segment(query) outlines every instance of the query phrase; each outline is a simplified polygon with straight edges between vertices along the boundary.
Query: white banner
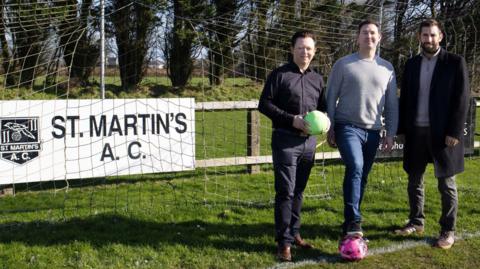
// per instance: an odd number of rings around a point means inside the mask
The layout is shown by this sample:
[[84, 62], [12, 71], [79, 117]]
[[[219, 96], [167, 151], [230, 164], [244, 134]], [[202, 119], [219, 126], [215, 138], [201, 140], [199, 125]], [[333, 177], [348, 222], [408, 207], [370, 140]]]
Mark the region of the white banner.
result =
[[1, 116], [0, 121], [0, 184], [4, 184], [123, 175], [177, 171], [194, 169], [195, 157], [195, 103], [193, 98], [174, 98], [170, 99], [123, 99], [93, 100], [43, 100], [21, 101], [0, 101]]

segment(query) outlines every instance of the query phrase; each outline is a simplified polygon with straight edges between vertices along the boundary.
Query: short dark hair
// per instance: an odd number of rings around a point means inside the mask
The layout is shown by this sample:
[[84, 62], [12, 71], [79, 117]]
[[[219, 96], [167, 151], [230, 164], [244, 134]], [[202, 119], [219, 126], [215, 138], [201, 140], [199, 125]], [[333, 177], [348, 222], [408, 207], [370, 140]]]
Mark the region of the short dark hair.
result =
[[418, 29], [418, 33], [421, 33], [423, 27], [430, 27], [437, 26], [440, 31], [440, 32], [444, 32], [443, 31], [441, 24], [437, 20], [433, 19], [426, 19], [421, 22]]
[[294, 34], [291, 39], [291, 47], [293, 48], [295, 45], [298, 38], [305, 38], [310, 37], [315, 43], [315, 36], [313, 32], [306, 30], [301, 30], [303, 31], [299, 31]]
[[372, 19], [367, 19], [362, 21], [361, 21], [358, 26], [357, 33], [360, 33], [361, 28], [365, 25], [372, 24], [376, 26], [378, 30], [379, 29], [380, 29], [379, 23]]

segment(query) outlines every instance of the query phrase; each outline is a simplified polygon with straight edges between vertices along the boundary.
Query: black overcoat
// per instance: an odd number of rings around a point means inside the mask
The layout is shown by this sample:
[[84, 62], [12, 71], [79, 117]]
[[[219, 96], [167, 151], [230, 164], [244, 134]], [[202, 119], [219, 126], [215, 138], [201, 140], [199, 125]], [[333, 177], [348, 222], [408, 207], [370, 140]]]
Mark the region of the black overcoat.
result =
[[[451, 176], [464, 171], [464, 149], [463, 140], [465, 125], [468, 109], [470, 91], [466, 64], [464, 58], [441, 49], [437, 61], [432, 78], [429, 99], [429, 118], [432, 142], [433, 159], [435, 157], [435, 177], [441, 177]], [[415, 131], [414, 125], [417, 112], [418, 95], [420, 82], [420, 75], [422, 56], [417, 55], [407, 61], [402, 80], [399, 107], [399, 125], [398, 134], [404, 134], [405, 138], [403, 167], [407, 173], [420, 173], [424, 171], [415, 171], [416, 154], [415, 149], [410, 146], [409, 142]], [[456, 146], [447, 147], [444, 140], [447, 135], [456, 138], [460, 141]]]

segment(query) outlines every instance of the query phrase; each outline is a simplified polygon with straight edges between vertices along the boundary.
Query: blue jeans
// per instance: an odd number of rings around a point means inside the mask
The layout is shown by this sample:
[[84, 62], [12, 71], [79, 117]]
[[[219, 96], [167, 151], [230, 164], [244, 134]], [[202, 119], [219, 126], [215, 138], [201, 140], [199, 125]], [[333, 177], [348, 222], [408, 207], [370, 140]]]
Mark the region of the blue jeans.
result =
[[380, 140], [380, 131], [364, 129], [348, 124], [336, 124], [334, 128], [336, 142], [343, 161], [346, 165], [343, 185], [344, 207], [344, 227], [352, 222], [361, 222], [362, 218], [360, 208], [367, 182], [368, 175], [373, 164], [376, 153]]

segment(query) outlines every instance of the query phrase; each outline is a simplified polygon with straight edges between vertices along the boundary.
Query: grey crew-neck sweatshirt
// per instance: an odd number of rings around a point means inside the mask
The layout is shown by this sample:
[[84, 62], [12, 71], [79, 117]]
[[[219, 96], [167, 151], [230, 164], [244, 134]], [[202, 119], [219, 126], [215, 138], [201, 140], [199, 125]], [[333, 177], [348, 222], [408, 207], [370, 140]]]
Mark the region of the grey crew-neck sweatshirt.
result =
[[377, 56], [373, 60], [365, 59], [361, 59], [358, 53], [354, 53], [341, 58], [334, 64], [327, 83], [327, 111], [332, 124], [338, 123], [351, 124], [361, 128], [367, 129], [380, 130], [382, 126], [382, 115], [384, 115], [385, 121], [385, 128], [388, 136], [395, 136], [398, 125], [398, 107], [397, 88], [395, 74], [393, 66], [387, 61]]

